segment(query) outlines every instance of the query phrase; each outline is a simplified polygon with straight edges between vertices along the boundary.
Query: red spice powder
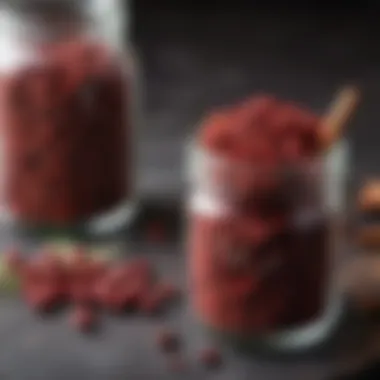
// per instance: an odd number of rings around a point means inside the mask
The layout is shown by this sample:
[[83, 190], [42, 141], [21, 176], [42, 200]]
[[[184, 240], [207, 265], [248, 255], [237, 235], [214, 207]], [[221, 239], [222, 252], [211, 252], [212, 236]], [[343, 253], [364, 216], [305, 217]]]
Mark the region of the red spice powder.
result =
[[[294, 222], [298, 212], [304, 207], [304, 195], [309, 192], [305, 178], [310, 175], [306, 166], [318, 157], [317, 140], [318, 118], [310, 112], [292, 104], [283, 102], [271, 97], [258, 97], [249, 100], [241, 105], [213, 114], [205, 120], [200, 130], [198, 147], [212, 154], [217, 154], [226, 160], [223, 171], [206, 161], [202, 164], [210, 169], [204, 181], [214, 181], [213, 185], [227, 189], [227, 197], [221, 201], [230, 208], [227, 214], [209, 215], [198, 210], [192, 212], [190, 223], [190, 253], [191, 293], [194, 305], [200, 317], [208, 324], [221, 329], [236, 332], [260, 332], [304, 323], [316, 317], [323, 307], [326, 279], [328, 271], [328, 221], [319, 217], [319, 222], [303, 228], [296, 228]], [[312, 205], [317, 213], [321, 211], [322, 207], [318, 202]], [[216, 193], [206, 197], [217, 197]]]
[[38, 53], [45, 64], [24, 67], [2, 81], [5, 104], [4, 111], [6, 120], [4, 133], [7, 145], [7, 181], [6, 198], [12, 210], [21, 220], [40, 223], [67, 223], [79, 221], [117, 205], [128, 193], [128, 159], [129, 109], [127, 109], [129, 94], [129, 80], [122, 71], [121, 63], [104, 48], [92, 42], [79, 41], [71, 44], [61, 43], [48, 50], [42, 50]]

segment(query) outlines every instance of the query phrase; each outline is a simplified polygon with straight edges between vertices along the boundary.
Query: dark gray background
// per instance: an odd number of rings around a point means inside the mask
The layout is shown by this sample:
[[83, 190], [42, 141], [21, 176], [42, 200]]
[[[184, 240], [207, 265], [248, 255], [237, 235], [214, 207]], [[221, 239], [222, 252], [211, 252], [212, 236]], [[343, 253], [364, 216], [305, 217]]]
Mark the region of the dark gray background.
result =
[[[201, 115], [211, 107], [237, 101], [254, 92], [273, 92], [283, 97], [299, 101], [319, 112], [323, 111], [337, 89], [347, 82], [357, 83], [362, 88], [364, 97], [360, 110], [348, 133], [352, 144], [353, 175], [357, 180], [377, 171], [377, 161], [380, 157], [377, 146], [380, 137], [378, 96], [380, 92], [380, 51], [377, 37], [380, 32], [377, 9], [372, 7], [330, 9], [321, 7], [305, 10], [272, 2], [251, 6], [252, 2], [228, 2], [224, 5], [209, 1], [203, 8], [191, 6], [189, 2], [136, 0], [133, 35], [142, 63], [145, 114], [140, 136], [138, 168], [140, 192], [146, 195], [169, 197], [179, 197], [185, 187], [182, 180], [183, 146]], [[368, 357], [380, 354], [379, 344], [365, 345], [360, 341], [353, 344], [341, 344], [342, 349], [329, 352], [322, 358], [300, 359], [289, 362], [246, 359], [227, 353], [224, 370], [208, 374], [197, 365], [197, 350], [205, 346], [206, 339], [195, 325], [185, 306], [167, 317], [166, 322], [182, 332], [186, 340], [186, 359], [189, 368], [183, 374], [176, 376], [167, 372], [164, 362], [154, 346], [154, 333], [161, 320], [150, 321], [143, 318], [133, 318], [128, 322], [108, 317], [101, 335], [94, 337], [84, 337], [68, 328], [66, 315], [45, 322], [27, 312], [19, 301], [3, 300], [0, 309], [0, 379], [24, 380], [99, 379], [157, 380], [162, 379], [216, 379], [220, 380], [283, 379], [302, 380], [325, 379], [343, 368], [355, 367]], [[184, 253], [180, 243], [169, 247], [139, 247], [170, 278], [184, 286], [185, 272]], [[2, 245], [6, 243], [7, 232], [3, 231]]]
[[322, 113], [339, 87], [347, 83], [357, 83], [363, 91], [363, 101], [358, 114], [348, 133], [352, 143], [353, 163], [353, 172], [361, 177], [373, 174], [377, 168], [378, 143], [380, 136], [378, 106], [380, 71], [380, 51], [377, 40], [380, 35], [379, 8], [371, 2], [356, 2], [362, 6], [314, 6], [307, 3], [303, 8], [296, 7], [291, 1], [283, 5], [278, 1], [260, 2], [239, 0], [220, 4], [212, 1], [200, 6], [190, 5], [191, 1], [180, 2], [170, 1], [156, 2], [146, 0], [136, 3], [133, 29], [143, 65], [146, 90], [146, 107], [147, 111], [140, 157], [141, 187], [147, 191], [176, 193], [180, 185], [182, 150], [186, 136], [192, 132], [201, 115], [211, 107], [237, 101], [255, 92], [273, 92], [282, 97], [296, 100]]

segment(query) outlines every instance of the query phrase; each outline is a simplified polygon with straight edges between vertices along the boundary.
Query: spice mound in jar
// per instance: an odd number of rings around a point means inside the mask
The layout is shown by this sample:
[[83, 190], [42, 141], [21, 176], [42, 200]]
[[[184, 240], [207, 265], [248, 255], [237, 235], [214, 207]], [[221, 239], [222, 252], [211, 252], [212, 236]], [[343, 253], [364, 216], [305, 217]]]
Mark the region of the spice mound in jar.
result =
[[242, 104], [212, 114], [203, 122], [198, 135], [195, 149], [201, 158], [196, 169], [195, 189], [190, 204], [190, 270], [192, 300], [200, 318], [208, 325], [225, 331], [241, 333], [253, 333], [299, 326], [311, 321], [324, 312], [328, 266], [328, 219], [324, 218], [319, 176], [321, 167], [317, 133], [320, 121], [313, 113], [298, 106], [269, 97], [255, 97]]
[[3, 78], [6, 154], [6, 201], [12, 211], [22, 222], [64, 224], [82, 221], [115, 207], [128, 195], [127, 146], [129, 110], [127, 108], [128, 84], [119, 59], [102, 46], [92, 41], [83, 40], [72, 42], [62, 42], [36, 50], [34, 59]]

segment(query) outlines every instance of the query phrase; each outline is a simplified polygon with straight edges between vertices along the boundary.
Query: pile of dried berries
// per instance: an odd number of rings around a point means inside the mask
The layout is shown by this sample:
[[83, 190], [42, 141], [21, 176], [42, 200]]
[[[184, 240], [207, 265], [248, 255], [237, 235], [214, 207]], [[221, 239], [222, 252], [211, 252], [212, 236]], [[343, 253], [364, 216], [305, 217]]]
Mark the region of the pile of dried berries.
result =
[[147, 260], [137, 259], [119, 262], [110, 262], [97, 260], [88, 255], [85, 250], [78, 248], [69, 256], [62, 258], [49, 251], [45, 251], [28, 260], [22, 258], [21, 254], [16, 251], [9, 252], [7, 256], [7, 262], [11, 270], [19, 279], [23, 297], [31, 308], [40, 311], [51, 311], [62, 305], [70, 303], [74, 306], [71, 318], [72, 324], [82, 330], [86, 330], [94, 325], [97, 320], [97, 310], [104, 309], [114, 313], [122, 313], [126, 311], [135, 311], [150, 315], [161, 311], [179, 296], [179, 291], [175, 286], [159, 279], [153, 267]]

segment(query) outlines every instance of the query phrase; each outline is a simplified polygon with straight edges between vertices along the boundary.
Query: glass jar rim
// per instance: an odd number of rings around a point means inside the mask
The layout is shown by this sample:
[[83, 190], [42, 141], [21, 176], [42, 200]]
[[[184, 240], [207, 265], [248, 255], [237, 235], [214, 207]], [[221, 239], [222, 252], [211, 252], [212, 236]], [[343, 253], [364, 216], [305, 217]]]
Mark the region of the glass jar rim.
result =
[[0, 5], [2, 33], [5, 38], [10, 38], [23, 42], [44, 42], [55, 41], [58, 39], [65, 38], [69, 35], [73, 35], [79, 31], [86, 30], [89, 23], [89, 15], [85, 6], [85, 2], [69, 0], [60, 1], [35, 0], [31, 0], [30, 4], [23, 5], [28, 0], [18, 0], [14, 5], [12, 0], [7, 0]]
[[223, 154], [210, 149], [193, 138], [188, 142], [188, 150], [191, 156], [198, 155], [201, 159], [208, 160], [222, 166], [226, 165], [254, 172], [254, 171], [272, 173], [287, 173], [291, 172], [295, 173], [298, 172], [300, 173], [310, 171], [314, 168], [318, 167], [329, 161], [330, 158], [340, 152], [344, 154], [347, 152], [347, 140], [343, 139], [331, 147], [329, 151], [322, 154], [318, 154], [307, 158], [296, 163], [288, 164], [279, 164], [270, 166], [260, 165], [251, 163], [247, 160], [233, 157], [227, 154], [223, 155]]
[[80, 0], [82, 1], [74, 0], [3, 0], [1, 6], [8, 8], [15, 12], [18, 12], [24, 14], [32, 14], [36, 12], [49, 12], [53, 13], [67, 11], [75, 11], [83, 9], [87, 4], [89, 0]]

